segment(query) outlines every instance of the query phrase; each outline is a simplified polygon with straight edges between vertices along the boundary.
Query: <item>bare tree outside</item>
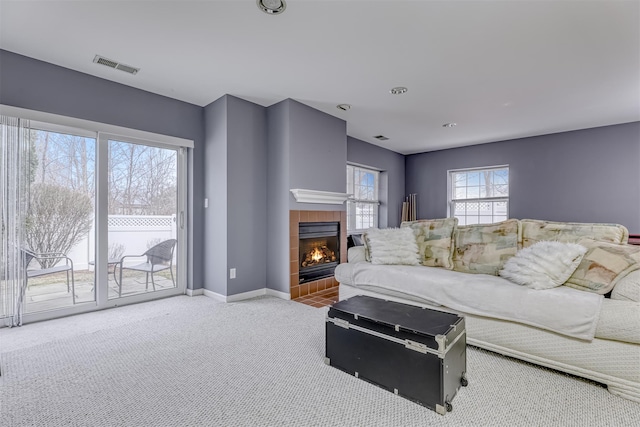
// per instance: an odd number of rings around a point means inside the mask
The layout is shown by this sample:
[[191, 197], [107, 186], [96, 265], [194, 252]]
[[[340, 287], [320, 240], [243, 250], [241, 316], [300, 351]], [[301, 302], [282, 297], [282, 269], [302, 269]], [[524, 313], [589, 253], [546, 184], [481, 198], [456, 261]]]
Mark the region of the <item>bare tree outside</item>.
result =
[[170, 215], [176, 212], [176, 152], [172, 150], [115, 141], [110, 141], [109, 148], [109, 214], [132, 215], [136, 214], [157, 215]]
[[[108, 177], [109, 187], [109, 214], [118, 215], [170, 215], [176, 212], [176, 168], [177, 160], [175, 151], [161, 148], [115, 141], [109, 141]], [[93, 200], [95, 185], [95, 139], [80, 136], [35, 130], [30, 132], [34, 150], [34, 162], [32, 166], [32, 182], [54, 184], [86, 194]]]
[[72, 135], [32, 130], [32, 138], [35, 142], [38, 164], [35, 181], [41, 183], [56, 184], [83, 193], [93, 199], [94, 195], [95, 149], [95, 139]]
[[[56, 184], [46, 184], [38, 183], [31, 186], [30, 193], [30, 205], [27, 218], [26, 240], [31, 250], [40, 253], [68, 253], [91, 229], [93, 218], [93, 208], [91, 199], [85, 194], [78, 191], [63, 187]], [[57, 263], [58, 259], [44, 259], [39, 261], [42, 268], [48, 268], [53, 266]]]

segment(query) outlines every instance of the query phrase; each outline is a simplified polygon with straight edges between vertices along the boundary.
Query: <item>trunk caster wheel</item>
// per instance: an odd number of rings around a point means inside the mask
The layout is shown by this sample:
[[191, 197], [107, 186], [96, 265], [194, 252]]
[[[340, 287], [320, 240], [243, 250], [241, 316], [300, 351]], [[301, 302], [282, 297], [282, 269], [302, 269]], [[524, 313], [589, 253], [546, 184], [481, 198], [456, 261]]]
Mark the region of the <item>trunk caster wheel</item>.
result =
[[466, 377], [464, 375], [461, 379], [460, 384], [461, 382], [461, 386], [466, 387], [468, 386], [468, 381]]
[[452, 406], [450, 402], [445, 402], [445, 407], [447, 412], [451, 412], [452, 410]]

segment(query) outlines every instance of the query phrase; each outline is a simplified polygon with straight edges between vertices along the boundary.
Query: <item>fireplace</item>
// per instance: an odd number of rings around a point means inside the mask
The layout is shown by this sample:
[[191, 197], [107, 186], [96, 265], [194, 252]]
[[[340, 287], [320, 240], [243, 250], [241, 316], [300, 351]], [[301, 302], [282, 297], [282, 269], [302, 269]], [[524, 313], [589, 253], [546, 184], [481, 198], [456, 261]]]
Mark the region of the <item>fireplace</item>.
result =
[[313, 222], [299, 223], [299, 252], [298, 256], [299, 264], [299, 284], [334, 276], [335, 267], [340, 263], [340, 222], [335, 221], [333, 222]]
[[[333, 273], [329, 273], [329, 269], [334, 270], [338, 263], [343, 263], [347, 261], [346, 211], [328, 211], [290, 210], [289, 228], [290, 246], [290, 293], [291, 299], [295, 299], [318, 293], [324, 293], [336, 290], [339, 284]], [[300, 248], [308, 243], [324, 240], [328, 236], [327, 243], [313, 245], [321, 250], [324, 245], [330, 250], [335, 252], [336, 262], [324, 262], [326, 269], [318, 268], [320, 264], [316, 262], [310, 266], [308, 262], [302, 267], [306, 255], [309, 251]], [[309, 236], [306, 224], [331, 223], [332, 232], [328, 235], [327, 230], [315, 230], [319, 234]], [[336, 242], [330, 237], [337, 233]], [[300, 276], [301, 269], [305, 269], [304, 276]], [[319, 278], [313, 279], [314, 274]]]

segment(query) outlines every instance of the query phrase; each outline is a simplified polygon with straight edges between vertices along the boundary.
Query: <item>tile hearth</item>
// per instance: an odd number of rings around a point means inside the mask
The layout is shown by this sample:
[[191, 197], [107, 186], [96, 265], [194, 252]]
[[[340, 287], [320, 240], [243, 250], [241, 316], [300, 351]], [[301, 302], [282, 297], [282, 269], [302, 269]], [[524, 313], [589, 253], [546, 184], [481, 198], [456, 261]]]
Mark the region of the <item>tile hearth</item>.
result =
[[339, 298], [338, 287], [333, 288], [329, 289], [305, 296], [294, 299], [295, 302], [299, 302], [314, 307], [319, 308], [331, 305], [338, 302]]

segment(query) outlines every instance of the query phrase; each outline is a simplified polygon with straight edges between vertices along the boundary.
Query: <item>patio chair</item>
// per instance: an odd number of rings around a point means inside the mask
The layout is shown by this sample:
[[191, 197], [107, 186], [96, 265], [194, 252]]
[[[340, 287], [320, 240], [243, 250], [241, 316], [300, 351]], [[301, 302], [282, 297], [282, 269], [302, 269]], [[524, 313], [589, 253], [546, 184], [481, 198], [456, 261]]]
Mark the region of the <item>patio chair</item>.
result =
[[[121, 297], [122, 291], [122, 284], [123, 280], [122, 276], [123, 270], [127, 270], [142, 271], [146, 273], [146, 279], [145, 288], [147, 291], [150, 276], [154, 292], [156, 290], [154, 277], [154, 273], [169, 269], [174, 287], [175, 281], [172, 268], [174, 251], [177, 239], [170, 239], [157, 244], [142, 254], [138, 255], [124, 255], [114, 267], [114, 279], [118, 287], [118, 296]], [[126, 258], [144, 257], [145, 255], [147, 259], [145, 262], [131, 266], [125, 266], [124, 262]]]
[[[36, 253], [30, 250], [22, 248], [21, 251], [24, 273], [24, 286], [23, 293], [26, 292], [28, 285], [28, 279], [62, 272], [66, 272], [66, 278], [67, 292], [72, 291], [73, 304], [75, 304], [75, 282], [74, 277], [73, 262], [69, 257], [62, 253], [50, 252], [52, 253]], [[28, 266], [34, 258], [37, 261], [50, 259], [59, 260], [53, 267], [37, 269], [29, 269]], [[61, 265], [56, 265], [64, 259], [65, 264]]]

